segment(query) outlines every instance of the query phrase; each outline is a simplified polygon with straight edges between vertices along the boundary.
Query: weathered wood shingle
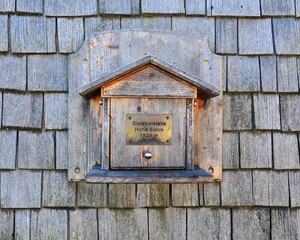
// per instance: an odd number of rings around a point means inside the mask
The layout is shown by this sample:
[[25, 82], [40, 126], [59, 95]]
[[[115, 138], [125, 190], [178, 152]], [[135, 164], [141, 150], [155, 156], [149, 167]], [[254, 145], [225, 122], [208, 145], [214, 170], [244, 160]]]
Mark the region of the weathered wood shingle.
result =
[[12, 15], [11, 18], [11, 44], [12, 52], [21, 53], [54, 53], [56, 50], [56, 40], [55, 35], [56, 29], [55, 18], [36, 17], [30, 16], [22, 16]]
[[60, 53], [69, 53], [76, 52], [81, 46], [83, 42], [84, 38], [84, 34], [83, 19], [81, 18], [75, 18], [71, 19], [65, 18], [58, 18], [57, 23], [58, 29], [58, 33], [59, 49]]
[[177, 207], [188, 207], [199, 206], [199, 198], [198, 187], [197, 183], [192, 183], [194, 184], [172, 184], [172, 206]]
[[281, 122], [283, 131], [300, 131], [300, 96], [298, 95], [281, 95], [280, 98]]
[[271, 19], [238, 19], [238, 31], [239, 53], [241, 55], [254, 55], [273, 54], [273, 45], [272, 34]]
[[297, 65], [296, 58], [294, 57], [279, 57], [277, 58], [278, 82], [278, 92], [298, 92], [299, 90], [297, 72]]
[[109, 207], [112, 208], [135, 208], [136, 206], [136, 188], [135, 184], [110, 184], [109, 187]]
[[105, 18], [101, 17], [93, 17], [89, 18], [85, 18], [85, 36], [88, 36], [90, 33], [97, 32], [112, 30], [120, 29], [120, 17], [114, 17], [116, 18], [108, 17]]
[[5, 211], [1, 210], [0, 213], [0, 239], [5, 239], [10, 240], [8, 239], [13, 239], [14, 225], [14, 212], [12, 211]]
[[138, 28], [145, 29], [158, 29], [171, 30], [171, 17], [140, 17], [136, 18], [121, 18], [121, 28], [124, 29], [134, 29]]
[[236, 54], [237, 52], [237, 19], [235, 18], [217, 18], [216, 21], [216, 53], [225, 54]]
[[294, 0], [261, 0], [261, 7], [262, 15], [265, 16], [294, 16], [295, 14], [295, 9]]
[[204, 0], [187, 0], [185, 1], [186, 15], [205, 15], [206, 13], [206, 1]]
[[126, 15], [134, 15], [139, 14], [139, 0], [124, 0], [120, 1], [116, 0], [100, 0], [99, 4], [100, 10], [100, 14], [107, 14]]
[[59, 55], [28, 55], [28, 91], [68, 91], [68, 79], [67, 56]]
[[30, 94], [22, 95], [24, 94], [7, 93], [3, 93], [3, 126], [12, 127], [38, 128], [41, 128], [42, 120], [42, 112], [43, 100], [41, 94]]
[[41, 198], [41, 172], [27, 171], [12, 171], [8, 172], [1, 172], [1, 208], [40, 208]]
[[11, 0], [3, 0], [1, 1], [0, 2], [0, 12], [14, 12], [15, 10], [15, 1]]
[[138, 185], [137, 194], [138, 207], [169, 207], [170, 203], [169, 201], [170, 199], [169, 192], [170, 194], [169, 188], [169, 184], [140, 184]]
[[234, 133], [224, 132], [222, 137], [223, 145], [223, 150], [222, 148], [223, 156], [223, 169], [235, 169], [239, 168], [239, 137], [238, 133]]
[[52, 132], [35, 133], [24, 131], [19, 131], [18, 158], [18, 167], [21, 169], [55, 169], [54, 160], [54, 137]]
[[261, 80], [261, 84], [262, 92], [277, 92], [277, 75], [276, 60], [276, 56], [260, 56], [260, 60]]
[[107, 185], [105, 184], [95, 184], [78, 183], [77, 194], [77, 206], [80, 207], [107, 207]]
[[26, 86], [26, 57], [24, 56], [4, 55], [0, 55], [0, 66], [1, 64], [0, 73], [1, 76], [0, 81], [0, 88], [3, 89], [9, 89], [20, 90], [24, 91]]
[[68, 151], [68, 143], [67, 139], [68, 135], [67, 131], [59, 131], [57, 132], [56, 133], [56, 169], [67, 169]]
[[16, 149], [17, 136], [17, 132], [15, 131], [0, 131], [0, 140], [1, 138], [0, 145], [0, 169], [15, 169]]
[[145, 14], [183, 14], [185, 11], [184, 2], [183, 0], [165, 1], [162, 5], [162, 2], [158, 0], [143, 0], [142, 7], [142, 13]]
[[299, 17], [300, 17], [300, 0], [296, 0], [295, 2], [296, 6], [296, 16]]
[[[0, 93], [0, 112], [2, 113], [2, 99], [3, 95], [1, 91]], [[0, 115], [0, 123], [2, 127], [2, 115], [1, 113]]]
[[7, 15], [1, 15], [0, 18], [0, 52], [7, 52], [8, 50], [8, 19]]
[[204, 206], [220, 206], [220, 184], [217, 182], [213, 182], [215, 183], [207, 183], [203, 184], [204, 186]]
[[28, 13], [32, 13], [43, 14], [43, 9], [44, 5], [43, 4], [43, 0], [17, 0], [17, 12]]
[[62, 1], [52, 0], [45, 0], [45, 14], [48, 16], [82, 16], [97, 15], [97, 0], [66, 0]]
[[289, 176], [290, 192], [291, 203], [291, 207], [300, 207], [300, 171], [292, 171], [294, 172], [289, 172]]

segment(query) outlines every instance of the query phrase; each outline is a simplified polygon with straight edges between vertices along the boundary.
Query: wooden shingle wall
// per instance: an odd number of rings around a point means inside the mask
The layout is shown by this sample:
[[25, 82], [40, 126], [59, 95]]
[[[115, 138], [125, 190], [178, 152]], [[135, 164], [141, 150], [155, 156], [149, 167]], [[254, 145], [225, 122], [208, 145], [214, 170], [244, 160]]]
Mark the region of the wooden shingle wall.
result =
[[[178, 0], [174, 1], [142, 0], [78, 0], [74, 1], [36, 0], [0, 0], [0, 190], [0, 239], [81, 239], [266, 239], [300, 239], [300, 168], [299, 151], [300, 129], [300, 0], [286, 0]], [[223, 182], [210, 184], [152, 185], [148, 184], [114, 185], [90, 185], [67, 182], [67, 115], [68, 69], [67, 54], [78, 51], [88, 33], [99, 31], [135, 28], [170, 30], [192, 34], [208, 39], [212, 51], [225, 56], [227, 73], [224, 82], [224, 92]]]

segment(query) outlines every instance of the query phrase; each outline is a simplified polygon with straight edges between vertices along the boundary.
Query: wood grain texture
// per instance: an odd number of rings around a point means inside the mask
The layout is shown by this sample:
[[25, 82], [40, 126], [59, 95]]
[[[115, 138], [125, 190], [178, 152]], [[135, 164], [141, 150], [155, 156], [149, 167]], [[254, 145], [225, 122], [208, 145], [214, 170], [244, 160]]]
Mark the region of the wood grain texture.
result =
[[67, 118], [68, 114], [67, 109], [68, 111], [68, 102], [67, 104], [68, 95], [63, 93], [56, 93], [50, 94], [46, 93], [45, 95], [44, 93], [44, 103], [45, 125], [45, 129], [49, 130], [56, 129], [66, 129], [68, 120]]
[[205, 15], [206, 13], [206, 1], [202, 0], [186, 0], [185, 3], [186, 15]]
[[266, 130], [271, 129], [278, 130], [281, 128], [280, 123], [280, 117], [279, 100], [279, 96], [277, 95], [265, 94], [255, 94], [253, 97], [254, 106], [254, 110], [255, 126], [257, 130]]
[[191, 184], [172, 184], [171, 186], [172, 188], [171, 193], [172, 191], [172, 206], [175, 207], [192, 207], [199, 206], [199, 198], [198, 187], [197, 183], [193, 183]]
[[43, 175], [43, 207], [74, 207], [75, 205], [75, 183], [69, 183], [65, 171], [45, 171]]
[[239, 53], [241, 55], [256, 55], [273, 54], [273, 45], [272, 32], [271, 19], [238, 19], [238, 31]]
[[232, 56], [228, 56], [228, 92], [256, 92], [260, 91], [260, 87], [259, 64], [258, 57], [248, 57]]
[[21, 169], [55, 169], [54, 154], [54, 137], [52, 132], [34, 133], [22, 131], [19, 132], [18, 157], [18, 167]]
[[224, 171], [223, 174], [223, 180], [221, 184], [221, 196], [222, 206], [250, 206], [253, 204], [252, 187], [252, 178], [251, 171]]
[[3, 0], [2, 2], [1, 0], [0, 7], [0, 12], [14, 12], [15, 10], [15, 3], [16, 3], [15, 1], [7, 0]]
[[142, 13], [145, 14], [183, 14], [185, 11], [184, 1], [180, 0], [170, 1], [165, 1], [164, 4], [160, 4], [162, 3], [158, 0], [144, 0], [142, 6]]
[[277, 55], [299, 55], [300, 53], [300, 45], [298, 44], [300, 41], [300, 30], [299, 32], [300, 25], [300, 21], [293, 18], [274, 18], [273, 21], [274, 36], [275, 44], [275, 50]]
[[56, 44], [55, 33], [56, 31], [55, 18], [36, 17], [30, 16], [19, 16], [15, 15], [11, 17], [11, 46], [12, 52], [19, 53], [56, 53]]
[[295, 16], [295, 2], [292, 0], [272, 0], [262, 0], [261, 3], [261, 7], [262, 15], [265, 16]]
[[296, 6], [296, 16], [299, 17], [300, 17], [300, 0], [296, 0], [295, 2]]
[[16, 10], [17, 12], [28, 13], [43, 14], [43, 9], [44, 5], [43, 4], [43, 0], [18, 0], [17, 3], [17, 8]]
[[272, 239], [276, 240], [287, 239], [299, 239], [300, 237], [300, 227], [299, 229], [300, 221], [300, 210], [282, 209], [272, 209], [271, 212], [271, 229]]
[[[0, 92], [0, 112], [2, 113], [2, 108], [3, 110], [2, 105], [2, 104], [3, 100], [2, 102], [3, 96], [2, 92]], [[0, 116], [0, 121], [2, 127], [2, 114]]]
[[136, 18], [128, 17], [124, 17], [122, 18], [121, 19], [121, 28], [124, 29], [139, 29], [137, 28], [144, 29], [156, 29], [171, 30], [171, 17], [134, 17]]
[[99, 228], [99, 232], [100, 240], [105, 239], [126, 239], [129, 237], [132, 239], [142, 240], [143, 239], [147, 239], [148, 235], [147, 213], [147, 209], [123, 210], [98, 209]]
[[100, 0], [99, 4], [100, 10], [100, 14], [105, 14], [122, 15], [135, 15], [139, 14], [140, 11], [139, 6], [139, 0], [126, 0], [119, 2], [121, 1], [111, 0]]
[[77, 209], [74, 211], [70, 211], [70, 239], [75, 240], [86, 239], [90, 240], [97, 239], [98, 232], [97, 225], [97, 210], [95, 209]]
[[259, 0], [255, 0], [250, 2], [246, 0], [230, 0], [225, 2], [221, 0], [208, 0], [207, 3], [207, 15], [210, 16], [260, 16], [260, 4]]
[[235, 18], [216, 18], [216, 53], [223, 54], [236, 54], [237, 52], [237, 19]]
[[92, 208], [97, 207], [107, 207], [107, 198], [108, 200], [107, 191], [107, 185], [105, 184], [91, 184], [81, 183], [82, 182], [78, 183], [77, 194], [77, 206], [80, 207], [88, 207]]
[[300, 131], [300, 96], [298, 95], [283, 95], [281, 96], [280, 97], [280, 102], [281, 118], [282, 130], [285, 131]]
[[41, 202], [41, 172], [27, 171], [12, 171], [8, 172], [1, 172], [1, 208], [40, 208]]
[[294, 172], [289, 172], [289, 181], [290, 191], [291, 205], [292, 209], [294, 207], [299, 207], [300, 205], [300, 171], [292, 171]]
[[28, 90], [33, 91], [68, 91], [68, 75], [67, 56], [56, 54], [54, 55], [28, 55]]
[[273, 138], [274, 160], [274, 169], [300, 169], [298, 142], [297, 136], [298, 135], [294, 134], [276, 133], [278, 132], [274, 133], [273, 134]]
[[8, 50], [8, 17], [5, 15], [1, 15], [0, 18], [0, 52], [7, 52]]
[[192, 209], [187, 209], [187, 220], [188, 224], [187, 233], [187, 237], [189, 240], [204, 239], [219, 239], [221, 240], [230, 239], [231, 220], [230, 219], [230, 209], [206, 208], [198, 208]]
[[56, 157], [55, 161], [56, 165], [55, 168], [58, 169], [66, 170], [68, 166], [68, 139], [68, 135], [67, 131], [57, 131], [56, 134]]
[[187, 99], [186, 108], [186, 169], [189, 170], [194, 170], [194, 125], [194, 104], [195, 104], [193, 99]]
[[0, 169], [15, 169], [16, 150], [17, 132], [15, 131], [0, 131], [0, 140], [1, 138], [0, 145], [0, 153], [1, 151], [0, 160]]
[[58, 32], [59, 52], [62, 53], [69, 53], [76, 52], [81, 46], [83, 42], [84, 38], [84, 34], [83, 19], [81, 18], [67, 19], [69, 18], [58, 18], [57, 22]]
[[169, 207], [170, 203], [169, 201], [170, 199], [169, 192], [170, 194], [169, 188], [169, 184], [141, 184], [137, 185], [137, 203], [138, 207], [142, 208], [143, 207]]
[[220, 183], [216, 182], [212, 183], [207, 183], [203, 184], [204, 188], [204, 205], [205, 207], [210, 206], [220, 206]]
[[107, 170], [109, 169], [110, 161], [110, 147], [111, 141], [110, 143], [111, 123], [111, 101], [108, 97], [107, 99], [103, 99], [102, 116], [102, 127], [103, 131], [101, 133], [101, 165], [103, 170]]
[[0, 213], [0, 224], [1, 228], [0, 233], [0, 237], [1, 239], [5, 239], [9, 240], [10, 239], [12, 240], [13, 238], [14, 232], [13, 234], [14, 228], [14, 212], [12, 211], [5, 211], [1, 210]]
[[261, 80], [261, 84], [262, 92], [277, 92], [277, 70], [276, 65], [277, 63], [276, 56], [261, 56], [259, 57], [260, 61], [260, 66]]
[[91, 33], [105, 31], [119, 29], [121, 24], [120, 17], [91, 17], [89, 18], [85, 18], [85, 36], [87, 36], [91, 34]]
[[239, 137], [238, 133], [224, 132], [223, 133], [222, 137], [223, 143], [223, 148], [222, 146], [223, 154], [223, 169], [238, 169], [239, 167]]
[[26, 57], [24, 56], [5, 55], [1, 55], [0, 58], [0, 62], [1, 66], [0, 71], [0, 75], [2, 76], [0, 80], [0, 88], [3, 89], [11, 89], [24, 91], [26, 87]]
[[240, 135], [240, 158], [241, 168], [272, 168], [272, 138], [271, 133], [267, 133], [255, 132], [256, 133], [248, 132], [241, 132]]
[[168, 208], [164, 209], [149, 209], [149, 240], [156, 239], [185, 239], [187, 226], [186, 225], [186, 208]]
[[49, 0], [45, 0], [45, 15], [48, 16], [90, 16], [97, 15], [97, 0], [77, 0], [73, 1], [71, 0], [63, 1]]
[[136, 206], [136, 185], [134, 184], [109, 184], [108, 187], [109, 198], [108, 202], [109, 208], [135, 208]]
[[299, 90], [298, 82], [297, 69], [297, 62], [295, 57], [278, 57], [277, 60], [278, 81], [278, 92], [298, 92]]
[[233, 231], [232, 236], [233, 234], [233, 239], [243, 239], [247, 240], [256, 239], [269, 239], [270, 235], [270, 209], [233, 209], [232, 216]]
[[226, 130], [251, 130], [252, 128], [252, 109], [251, 96], [248, 94], [239, 94], [237, 95], [224, 95], [223, 100], [223, 119], [224, 117], [223, 124], [223, 129]]

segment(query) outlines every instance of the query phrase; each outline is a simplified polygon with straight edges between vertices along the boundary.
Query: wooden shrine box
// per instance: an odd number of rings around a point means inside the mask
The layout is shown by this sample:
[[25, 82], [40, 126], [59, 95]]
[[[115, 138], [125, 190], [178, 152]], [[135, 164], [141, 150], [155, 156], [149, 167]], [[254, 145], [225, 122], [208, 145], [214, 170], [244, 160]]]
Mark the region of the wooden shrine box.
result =
[[[131, 38], [129, 48], [145, 36], [134, 36], [125, 32], [109, 33], [109, 36], [117, 35], [118, 43], [112, 40], [97, 51], [98, 56], [94, 60], [104, 63], [98, 67], [107, 67], [113, 70], [97, 78], [91, 79], [91, 51], [108, 36], [98, 41], [94, 37], [93, 44], [89, 43], [87, 58], [82, 58], [82, 65], [90, 65], [87, 71], [89, 80], [83, 84], [78, 81], [71, 83], [69, 103], [69, 180], [84, 180], [91, 183], [175, 183], [198, 182], [210, 182], [221, 179], [219, 172], [214, 175], [214, 171], [221, 170], [221, 154], [216, 165], [210, 160], [204, 168], [199, 163], [199, 157], [204, 156], [199, 149], [204, 148], [208, 145], [221, 140], [220, 122], [221, 116], [221, 102], [208, 102], [212, 99], [220, 95], [220, 89], [179, 67], [173, 61], [167, 62], [153, 55], [154, 51], [144, 52], [141, 58], [130, 58], [118, 67], [111, 67], [112, 61], [105, 62], [108, 57], [106, 51], [111, 52], [116, 63], [120, 63], [120, 33], [127, 37], [127, 42], [129, 35], [135, 39], [134, 44]], [[95, 162], [86, 161], [81, 167], [85, 165], [84, 176], [79, 162], [76, 158], [82, 159], [81, 154], [93, 155]], [[207, 121], [218, 123], [215, 127], [218, 131], [207, 131], [202, 129], [211, 127]], [[166, 33], [146, 32], [153, 33], [153, 37], [164, 38]], [[220, 143], [217, 147], [208, 149], [221, 151]], [[71, 58], [71, 68], [78, 63]], [[207, 111], [213, 111], [214, 113], [205, 117]], [[203, 64], [208, 65], [210, 60], [204, 60]], [[218, 120], [208, 119], [216, 115]], [[212, 132], [217, 133], [217, 136], [211, 136]], [[206, 140], [211, 137], [215, 137], [215, 140]], [[200, 135], [206, 131], [207, 136]], [[217, 107], [218, 115], [214, 114]], [[113, 54], [118, 49], [118, 55]], [[84, 115], [88, 116], [83, 122]], [[145, 32], [139, 31], [137, 35]], [[206, 107], [212, 103], [212, 107]], [[208, 141], [205, 145], [202, 141]], [[83, 144], [79, 144], [80, 140]]]

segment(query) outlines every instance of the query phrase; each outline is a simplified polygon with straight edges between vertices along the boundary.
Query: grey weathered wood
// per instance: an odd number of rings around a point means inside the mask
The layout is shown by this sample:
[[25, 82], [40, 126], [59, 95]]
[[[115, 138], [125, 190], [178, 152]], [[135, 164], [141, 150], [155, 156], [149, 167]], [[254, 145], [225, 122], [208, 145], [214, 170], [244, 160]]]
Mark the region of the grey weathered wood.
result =
[[71, 19], [65, 18], [58, 18], [57, 22], [58, 32], [59, 52], [62, 53], [69, 53], [76, 52], [81, 46], [83, 42], [84, 38], [84, 34], [83, 19], [81, 18], [75, 18]]
[[187, 222], [186, 219], [186, 208], [167, 208], [165, 209], [149, 209], [149, 240], [156, 239], [185, 239], [186, 237]]
[[220, 183], [216, 182], [212, 183], [207, 183], [203, 184], [204, 188], [204, 206], [220, 206]]
[[216, 53], [225, 54], [236, 54], [237, 52], [237, 19], [235, 18], [217, 18], [216, 21]]
[[289, 177], [290, 193], [291, 203], [291, 207], [299, 207], [300, 205], [300, 171], [295, 171], [293, 172], [289, 172]]
[[75, 0], [77, 1], [71, 0], [58, 1], [54, 0], [45, 0], [45, 15], [48, 16], [88, 16], [97, 15], [97, 0]]
[[294, 18], [274, 18], [273, 21], [274, 36], [275, 44], [275, 50], [277, 55], [299, 55], [300, 53], [300, 45], [298, 44], [300, 41], [300, 30], [299, 32], [300, 25], [300, 21], [299, 21]]
[[199, 196], [199, 204], [200, 206], [204, 206], [204, 183], [200, 183], [198, 184]]
[[14, 212], [12, 211], [2, 211], [1, 209], [0, 214], [0, 224], [1, 228], [0, 233], [0, 238], [3, 239], [13, 239], [14, 223]]
[[105, 184], [94, 184], [78, 183], [77, 194], [77, 206], [80, 207], [107, 207], [107, 197], [108, 199], [107, 192], [107, 185]]
[[139, 8], [139, 0], [124, 0], [120, 2], [121, 1], [111, 0], [100, 0], [99, 4], [100, 10], [100, 14], [104, 14], [127, 15], [135, 15], [139, 14], [140, 9]]
[[67, 177], [66, 172], [64, 171], [45, 171], [43, 175], [43, 207], [74, 207], [75, 205], [75, 183], [69, 183]]
[[12, 52], [21, 53], [52, 53], [56, 52], [56, 38], [55, 33], [56, 31], [55, 18], [51, 18], [27, 16], [22, 16], [12, 15], [10, 21], [11, 19], [11, 44]]
[[221, 184], [221, 194], [222, 206], [250, 206], [253, 204], [252, 187], [252, 178], [251, 171], [224, 171], [223, 174], [223, 180]]
[[109, 203], [109, 208], [135, 208], [136, 206], [136, 185], [134, 184], [110, 184], [109, 186], [108, 184], [109, 192], [109, 198], [108, 205]]
[[259, 64], [258, 57], [248, 57], [232, 56], [228, 56], [228, 92], [256, 92], [260, 91], [260, 83], [259, 68]]
[[41, 198], [41, 172], [25, 171], [12, 171], [8, 172], [1, 172], [1, 208], [40, 208]]
[[185, 11], [184, 1], [182, 0], [169, 1], [165, 1], [164, 4], [160, 4], [162, 3], [158, 0], [144, 0], [142, 6], [142, 13], [145, 14], [183, 14]]
[[187, 209], [187, 220], [188, 224], [187, 231], [187, 239], [191, 240], [202, 239], [219, 239], [221, 240], [230, 239], [231, 231], [230, 209], [206, 208], [193, 208], [195, 209], [189, 208], [191, 209]]
[[295, 2], [296, 6], [296, 16], [299, 17], [300, 17], [300, 0], [296, 0]]
[[273, 138], [274, 160], [274, 168], [277, 169], [300, 169], [298, 142], [297, 136], [298, 135], [294, 134], [276, 133], [278, 132], [274, 133], [273, 134]]
[[8, 89], [23, 90], [24, 92], [26, 85], [26, 56], [2, 55], [0, 57], [0, 65], [1, 63], [0, 73], [1, 77], [0, 82], [0, 88], [3, 89]]
[[272, 168], [272, 139], [271, 133], [249, 132], [241, 132], [240, 135], [240, 158], [241, 168]]
[[241, 94], [237, 95], [224, 95], [223, 100], [223, 112], [224, 122], [223, 129], [226, 130], [251, 130], [252, 128], [252, 117], [251, 96], [247, 94]]
[[48, 94], [44, 94], [44, 103], [45, 125], [45, 129], [49, 130], [54, 129], [66, 129], [68, 120], [67, 118], [68, 116], [68, 102], [67, 104], [68, 95], [63, 93], [56, 93], [50, 94], [46, 93]]
[[18, 12], [27, 13], [34, 13], [43, 14], [43, 0], [18, 0], [17, 3], [17, 7], [16, 11]]
[[[3, 97], [2, 92], [0, 92], [0, 112], [2, 113], [2, 101]], [[0, 122], [2, 126], [2, 115], [1, 113], [0, 115]]]
[[141, 97], [146, 98], [150, 97], [161, 98], [165, 97], [170, 98], [196, 98], [197, 94], [196, 88], [192, 88], [192, 86], [189, 86], [178, 81], [151, 67], [148, 67], [123, 79], [117, 82], [107, 86], [103, 86], [102, 91], [102, 97]]
[[99, 229], [99, 234], [100, 240], [105, 239], [125, 239], [129, 238], [138, 240], [147, 239], [148, 235], [147, 213], [147, 209], [123, 210], [98, 209]]
[[86, 239], [90, 240], [97, 239], [98, 232], [97, 225], [97, 210], [95, 209], [77, 209], [74, 211], [70, 211], [70, 239], [75, 240]]
[[7, 52], [8, 50], [8, 17], [5, 15], [1, 15], [0, 18], [0, 52]]
[[258, 94], [253, 96], [254, 108], [255, 127], [259, 130], [272, 129], [280, 129], [280, 119], [279, 100], [279, 96], [277, 95], [263, 94]]
[[238, 133], [236, 133], [224, 132], [222, 137], [223, 143], [222, 147], [223, 155], [223, 169], [238, 169], [239, 167], [239, 137]]
[[188, 99], [186, 102], [186, 164], [186, 169], [189, 170], [194, 170], [194, 100], [192, 99]]
[[112, 30], [116, 29], [120, 29], [120, 17], [104, 17], [106, 18], [100, 17], [92, 17], [90, 18], [85, 18], [85, 36], [87, 36], [92, 33], [97, 32]]
[[239, 19], [238, 22], [238, 32], [239, 54], [242, 55], [254, 55], [273, 54], [273, 47], [272, 32], [271, 19]]
[[199, 206], [199, 198], [198, 187], [197, 183], [193, 183], [191, 184], [173, 184], [171, 185], [172, 189], [172, 206], [175, 207], [192, 207]]
[[55, 168], [58, 169], [66, 170], [68, 166], [67, 159], [68, 161], [68, 142], [67, 135], [68, 135], [67, 131], [59, 131], [57, 132], [56, 133], [56, 162], [55, 160], [56, 165]]
[[300, 221], [300, 210], [282, 209], [272, 209], [271, 212], [271, 229], [272, 239], [276, 240], [287, 239], [299, 239], [300, 237], [300, 227], [299, 229]]
[[121, 18], [121, 28], [124, 29], [156, 29], [171, 30], [171, 17], [134, 17], [136, 18], [128, 17], [123, 17], [125, 18]]
[[262, 92], [277, 92], [277, 79], [276, 60], [276, 56], [260, 56], [260, 64], [261, 80], [261, 84]]
[[55, 169], [54, 160], [54, 137], [52, 132], [34, 133], [21, 131], [19, 132], [18, 157], [18, 167], [21, 169]]
[[206, 1], [202, 0], [186, 0], [185, 3], [186, 15], [205, 15], [206, 13]]
[[270, 209], [233, 209], [232, 216], [233, 234], [232, 232], [233, 239], [246, 239], [250, 240], [255, 239], [270, 239]]
[[210, 16], [260, 16], [260, 4], [259, 0], [250, 1], [246, 0], [229, 0], [224, 3], [223, 0], [208, 0], [207, 3], [207, 15]]
[[111, 100], [109, 99], [103, 99], [102, 116], [102, 126], [101, 145], [101, 165], [103, 170], [108, 170], [110, 162], [109, 163], [110, 157], [110, 141], [111, 121], [110, 122], [111, 115]]
[[68, 75], [67, 60], [67, 56], [57, 54], [53, 55], [28, 55], [28, 90], [33, 91], [67, 91], [68, 87]]
[[15, 211], [15, 239], [20, 240], [24, 240], [22, 239], [29, 240], [30, 240], [30, 229], [31, 215], [32, 211], [30, 210], [17, 210], [19, 211]]
[[141, 184], [137, 185], [137, 203], [138, 207], [169, 207], [170, 204], [169, 199], [170, 201], [169, 190], [169, 184]]
[[278, 92], [298, 92], [299, 90], [297, 72], [297, 64], [296, 57], [278, 57], [277, 60], [278, 88]]
[[269, 206], [269, 200], [270, 196], [269, 187], [269, 171], [253, 171], [253, 175], [252, 173], [253, 179], [253, 205], [258, 206]]
[[15, 1], [9, 0], [4, 0], [0, 2], [0, 12], [14, 12], [15, 10]]
[[265, 16], [295, 16], [295, 7], [294, 3], [296, 3], [292, 0], [268, 0], [262, 0], [261, 3], [261, 7], [262, 15]]
[[1, 138], [0, 145], [0, 153], [1, 151], [0, 160], [0, 169], [15, 169], [16, 150], [17, 140], [17, 132], [15, 131], [0, 131], [0, 140]]
[[300, 131], [300, 97], [297, 93], [297, 95], [284, 95], [280, 96], [280, 100], [281, 120], [282, 130], [285, 131]]

